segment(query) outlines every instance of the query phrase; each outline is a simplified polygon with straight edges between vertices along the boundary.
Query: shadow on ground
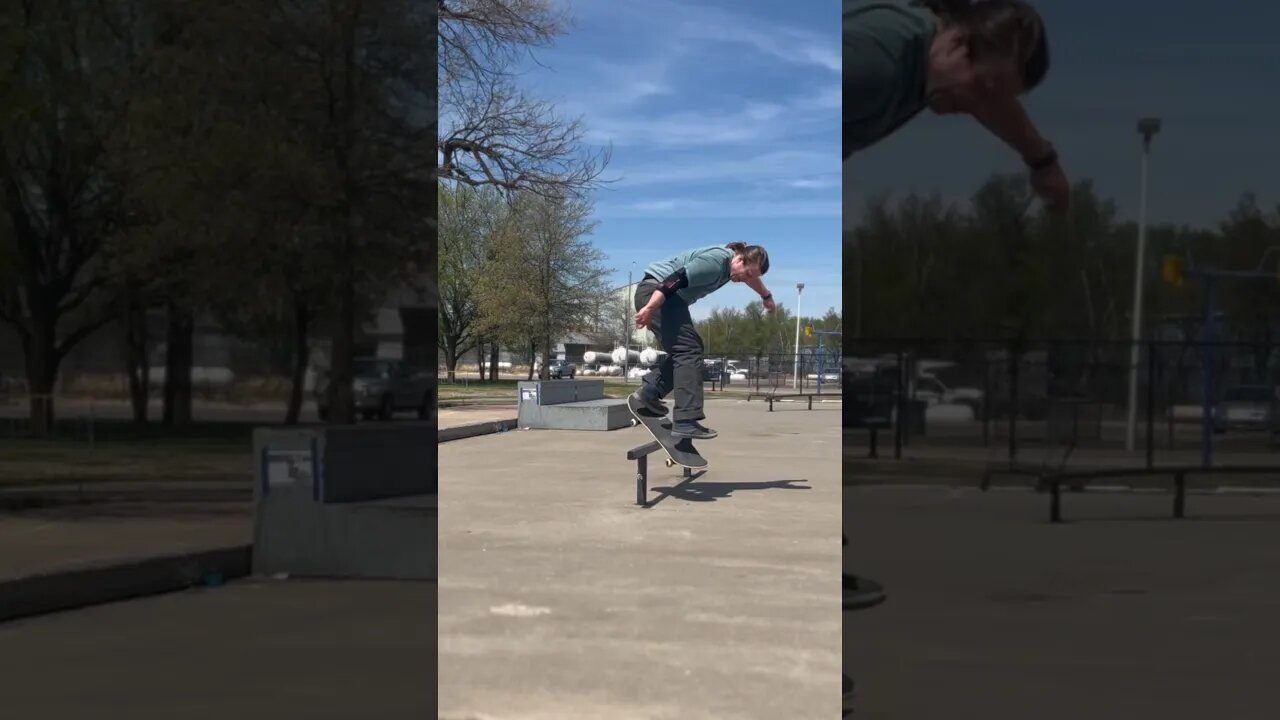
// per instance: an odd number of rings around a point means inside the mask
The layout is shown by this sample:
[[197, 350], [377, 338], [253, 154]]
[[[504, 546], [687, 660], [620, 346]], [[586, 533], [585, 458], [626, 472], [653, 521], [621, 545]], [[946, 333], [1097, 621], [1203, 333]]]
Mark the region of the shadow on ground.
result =
[[811, 490], [811, 487], [799, 485], [796, 483], [808, 483], [806, 479], [747, 482], [695, 482], [699, 475], [695, 476], [673, 487], [653, 487], [653, 491], [662, 493], [662, 496], [649, 503], [651, 507], [667, 497], [671, 497], [692, 502], [713, 502], [731, 497], [735, 492], [778, 489], [789, 490]]

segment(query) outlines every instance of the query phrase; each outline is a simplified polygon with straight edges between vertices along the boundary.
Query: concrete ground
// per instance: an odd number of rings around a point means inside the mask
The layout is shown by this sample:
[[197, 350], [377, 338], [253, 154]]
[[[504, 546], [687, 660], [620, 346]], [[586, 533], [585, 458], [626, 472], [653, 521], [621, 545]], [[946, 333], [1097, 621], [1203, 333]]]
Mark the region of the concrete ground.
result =
[[514, 420], [518, 414], [518, 406], [514, 403], [507, 405], [475, 405], [457, 406], [438, 410], [438, 428], [443, 429], [485, 422], [494, 422], [504, 420]]
[[435, 717], [435, 586], [427, 583], [316, 582], [243, 581], [218, 588], [197, 590], [0, 624], [0, 668], [6, 717], [49, 718], [117, 717], [138, 720], [262, 718], [307, 720], [365, 718], [417, 720]]
[[522, 430], [440, 445], [439, 693], [441, 718], [512, 720], [644, 719], [725, 720], [838, 717], [841, 660], [835, 640], [840, 631], [838, 561], [840, 470], [839, 405], [779, 409], [772, 413], [760, 402], [709, 401], [707, 422], [721, 437], [698, 445], [711, 463], [705, 475], [683, 485], [678, 470], [665, 469], [656, 454], [650, 463], [650, 497], [661, 499], [646, 510], [635, 505], [635, 463], [624, 458], [626, 450], [651, 440], [642, 428], [597, 432]]
[[[844, 431], [843, 454], [847, 475], [846, 484], [883, 484], [887, 482], [920, 482], [977, 487], [989, 467], [1009, 465], [1008, 441], [993, 440], [987, 448], [978, 441], [970, 445], [946, 444], [930, 438], [916, 438], [903, 448], [902, 460], [894, 460], [894, 438], [892, 433], [880, 433], [877, 444], [878, 460], [869, 460], [870, 436], [866, 430], [851, 429]], [[1119, 447], [1047, 445], [1039, 443], [1020, 446], [1017, 456], [1018, 465], [1070, 470], [1108, 468], [1145, 467], [1146, 451], [1128, 452]], [[1219, 441], [1212, 457], [1214, 466], [1280, 467], [1280, 453], [1245, 443]], [[1226, 475], [1198, 474], [1190, 478], [1193, 483], [1256, 487], [1276, 487], [1276, 475], [1264, 474]], [[1203, 457], [1198, 447], [1171, 450], [1158, 446], [1152, 456], [1155, 467], [1200, 466]], [[1171, 483], [1169, 477], [1157, 477], [1147, 480], [1139, 478], [1105, 479], [1102, 485], [1146, 485]], [[1003, 484], [1014, 482], [1025, 485], [1027, 480], [999, 476], [994, 481]]]
[[1275, 681], [1280, 658], [1280, 496], [1190, 495], [1187, 520], [1171, 520], [1167, 493], [1093, 493], [1065, 496], [1067, 524], [1047, 523], [1047, 496], [1021, 490], [984, 493], [969, 489], [845, 487], [844, 501], [849, 542], [845, 567], [884, 583], [889, 597], [884, 605], [845, 616], [845, 652], [859, 687], [859, 718], [906, 719], [956, 717], [1019, 720], [1166, 718], [1260, 719], [1276, 717]]
[[[286, 413], [285, 402], [229, 403], [198, 399], [193, 402], [193, 419], [197, 422], [252, 422], [270, 424], [282, 422]], [[132, 408], [128, 400], [93, 400], [82, 398], [58, 398], [55, 407], [56, 416], [63, 419], [78, 418], [83, 419], [91, 417], [103, 421], [132, 420]], [[25, 399], [14, 399], [8, 403], [0, 403], [0, 420], [25, 419], [29, 417], [29, 407]], [[299, 420], [304, 423], [319, 422], [314, 402], [308, 400], [303, 403]], [[162, 414], [162, 402], [153, 400], [149, 406], [149, 418], [159, 418]], [[413, 413], [401, 413], [398, 418], [414, 418]]]
[[97, 504], [56, 506], [4, 513], [0, 518], [0, 548], [9, 549], [0, 553], [0, 580], [79, 569], [92, 566], [252, 543], [252, 502], [165, 503], [143, 502], [116, 502]]

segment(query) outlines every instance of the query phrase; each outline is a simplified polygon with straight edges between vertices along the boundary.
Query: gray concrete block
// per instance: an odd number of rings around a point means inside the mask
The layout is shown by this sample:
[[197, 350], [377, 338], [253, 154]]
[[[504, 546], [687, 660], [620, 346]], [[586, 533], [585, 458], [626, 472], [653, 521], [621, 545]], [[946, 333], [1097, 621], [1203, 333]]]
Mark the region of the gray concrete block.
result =
[[254, 436], [254, 451], [258, 462], [255, 495], [253, 566], [255, 574], [286, 574], [303, 576], [430, 580], [435, 578], [436, 538], [435, 494], [438, 474], [434, 456], [436, 442], [434, 425], [424, 423], [404, 426], [326, 427], [258, 430]]
[[615, 399], [611, 398], [542, 406], [532, 405], [521, 407], [520, 427], [537, 429], [590, 430], [606, 431], [619, 429], [630, 426], [632, 417], [624, 399]]
[[286, 574], [295, 577], [383, 579], [388, 580], [433, 580], [437, 574], [437, 512], [436, 495], [369, 502], [317, 504], [291, 508], [292, 512], [268, 512], [267, 519], [255, 529], [254, 573], [260, 575]]
[[604, 382], [600, 380], [540, 380], [536, 381], [518, 381], [519, 401], [521, 406], [531, 402], [537, 405], [551, 405], [592, 400], [605, 399]]

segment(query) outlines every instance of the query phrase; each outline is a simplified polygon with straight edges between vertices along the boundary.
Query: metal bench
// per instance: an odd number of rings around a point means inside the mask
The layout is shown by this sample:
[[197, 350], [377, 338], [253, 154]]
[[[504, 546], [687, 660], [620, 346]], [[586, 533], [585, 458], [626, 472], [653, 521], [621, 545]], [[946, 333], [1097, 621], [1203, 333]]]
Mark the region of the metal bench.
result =
[[812, 410], [812, 407], [814, 394], [810, 393], [788, 393], [784, 394], [766, 393], [749, 393], [747, 397], [748, 402], [754, 397], [762, 397], [768, 402], [769, 412], [773, 412], [773, 405], [776, 400], [783, 398], [807, 398], [807, 410]]
[[1174, 480], [1173, 517], [1178, 519], [1185, 518], [1186, 498], [1186, 477], [1193, 474], [1256, 475], [1272, 475], [1277, 477], [1272, 479], [1280, 480], [1280, 466], [1224, 466], [1214, 467], [1192, 466], [1168, 466], [1164, 467], [1100, 469], [1082, 470], [1048, 473], [1041, 476], [1038, 485], [1038, 489], [1048, 489], [1051, 497], [1050, 512], [1050, 522], [1062, 523], [1062, 485], [1067, 484], [1078, 490], [1083, 490], [1084, 485], [1097, 479], [1161, 475], [1172, 475]]

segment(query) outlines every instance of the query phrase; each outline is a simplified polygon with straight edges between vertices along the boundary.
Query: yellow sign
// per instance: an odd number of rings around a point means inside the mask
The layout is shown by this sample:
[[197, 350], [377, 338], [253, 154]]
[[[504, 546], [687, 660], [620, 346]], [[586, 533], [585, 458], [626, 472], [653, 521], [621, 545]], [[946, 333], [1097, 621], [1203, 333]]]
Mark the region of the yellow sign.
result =
[[1165, 282], [1176, 287], [1182, 287], [1185, 279], [1185, 263], [1182, 257], [1175, 255], [1165, 255], [1163, 265], [1163, 278]]
[[813, 337], [813, 327], [810, 325], [805, 325], [805, 333], [806, 337]]

